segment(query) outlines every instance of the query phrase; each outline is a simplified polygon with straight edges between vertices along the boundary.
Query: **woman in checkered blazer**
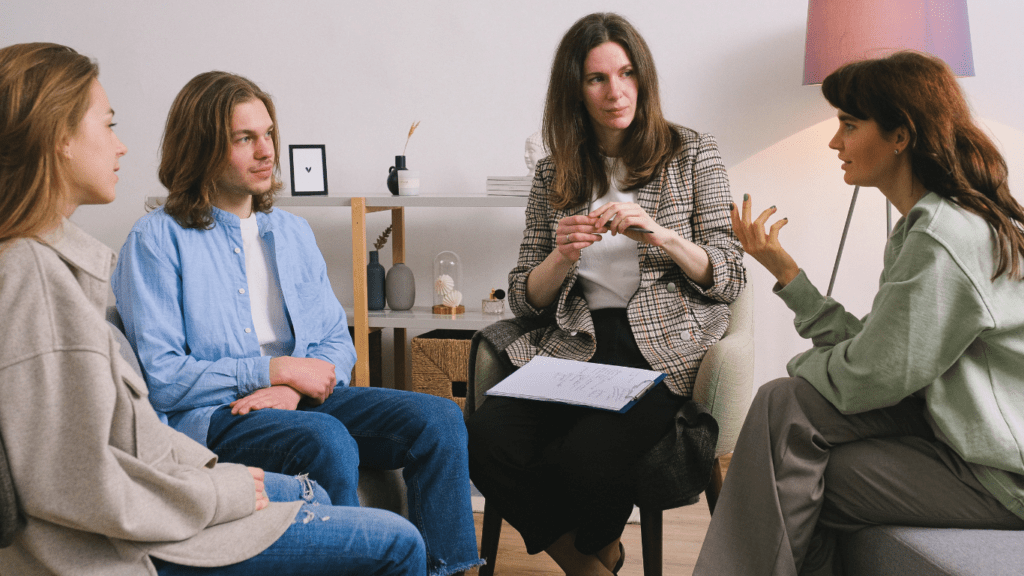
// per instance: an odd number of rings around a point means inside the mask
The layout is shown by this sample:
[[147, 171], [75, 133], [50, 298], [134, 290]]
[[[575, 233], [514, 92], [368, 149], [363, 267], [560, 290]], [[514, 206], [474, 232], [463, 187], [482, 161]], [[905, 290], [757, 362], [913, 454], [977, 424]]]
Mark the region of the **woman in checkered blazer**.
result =
[[742, 253], [729, 219], [730, 196], [727, 176], [713, 137], [668, 123], [661, 114], [654, 61], [644, 40], [628, 22], [615, 14], [593, 14], [580, 19], [564, 36], [554, 58], [545, 109], [543, 135], [551, 156], [539, 162], [526, 214], [526, 227], [517, 265], [510, 274], [509, 303], [515, 315], [535, 325], [504, 349], [515, 366], [521, 366], [537, 355], [653, 369], [668, 375], [624, 414], [560, 404], [492, 397], [469, 420], [471, 478], [484, 495], [522, 535], [531, 554], [546, 550], [567, 574], [614, 574], [624, 559], [619, 537], [632, 509], [636, 465], [641, 455], [671, 429], [674, 414], [691, 397], [694, 378], [705, 351], [722, 336], [729, 322], [728, 304], [738, 296], [745, 283]]

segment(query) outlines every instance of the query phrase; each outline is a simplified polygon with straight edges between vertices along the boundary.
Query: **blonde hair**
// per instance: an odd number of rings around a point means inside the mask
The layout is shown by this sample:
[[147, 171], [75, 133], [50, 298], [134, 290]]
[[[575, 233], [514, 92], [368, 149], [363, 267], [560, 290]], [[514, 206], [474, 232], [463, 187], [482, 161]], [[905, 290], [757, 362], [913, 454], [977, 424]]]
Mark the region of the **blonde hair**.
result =
[[90, 89], [99, 72], [97, 63], [68, 47], [50, 43], [26, 43], [0, 48], [0, 243], [19, 238], [34, 237], [55, 225], [60, 218], [59, 206], [66, 190], [68, 164], [60, 151], [61, 147], [75, 132], [90, 104]]

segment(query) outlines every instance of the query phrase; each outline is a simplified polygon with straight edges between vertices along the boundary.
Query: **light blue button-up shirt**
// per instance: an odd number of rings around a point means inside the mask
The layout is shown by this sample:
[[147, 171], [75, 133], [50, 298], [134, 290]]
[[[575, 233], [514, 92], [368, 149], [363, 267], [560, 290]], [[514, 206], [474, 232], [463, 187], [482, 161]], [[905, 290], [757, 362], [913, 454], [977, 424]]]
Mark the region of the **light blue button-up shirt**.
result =
[[[154, 408], [166, 416], [170, 425], [205, 445], [212, 411], [269, 385], [269, 356], [261, 356], [258, 338], [253, 327], [239, 218], [213, 207], [214, 227], [209, 230], [184, 229], [160, 207], [137, 221], [123, 246], [111, 282], [128, 339], [139, 356]], [[335, 365], [339, 385], [347, 387], [356, 356], [344, 311], [330, 285], [325, 262], [309, 224], [300, 217], [277, 209], [256, 215], [260, 235], [272, 257], [295, 342], [290, 356], [322, 359]]]

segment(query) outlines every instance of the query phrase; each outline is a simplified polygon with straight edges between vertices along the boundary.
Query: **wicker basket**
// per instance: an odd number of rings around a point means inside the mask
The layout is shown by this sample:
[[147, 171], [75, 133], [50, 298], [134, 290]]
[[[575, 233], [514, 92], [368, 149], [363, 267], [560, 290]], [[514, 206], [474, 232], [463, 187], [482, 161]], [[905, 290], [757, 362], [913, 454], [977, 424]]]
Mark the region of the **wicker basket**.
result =
[[464, 409], [468, 377], [470, 345], [474, 330], [434, 330], [413, 338], [411, 342], [412, 370], [411, 390], [451, 399]]

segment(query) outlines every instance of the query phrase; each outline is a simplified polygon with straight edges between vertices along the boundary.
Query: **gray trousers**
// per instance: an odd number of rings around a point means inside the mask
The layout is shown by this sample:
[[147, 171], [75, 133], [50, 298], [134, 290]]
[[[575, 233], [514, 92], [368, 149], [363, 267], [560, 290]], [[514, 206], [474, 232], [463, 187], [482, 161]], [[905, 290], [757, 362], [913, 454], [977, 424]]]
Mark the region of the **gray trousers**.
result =
[[1024, 522], [992, 497], [954, 451], [936, 438], [924, 417], [924, 402], [912, 397], [893, 407], [845, 416], [802, 378], [783, 378], [760, 387], [743, 425], [728, 473], [693, 574], [707, 576], [842, 574], [836, 547], [836, 535], [872, 525], [1006, 529], [1024, 529]]

